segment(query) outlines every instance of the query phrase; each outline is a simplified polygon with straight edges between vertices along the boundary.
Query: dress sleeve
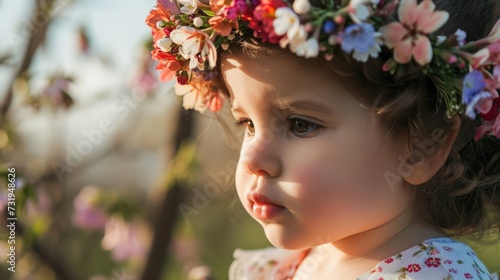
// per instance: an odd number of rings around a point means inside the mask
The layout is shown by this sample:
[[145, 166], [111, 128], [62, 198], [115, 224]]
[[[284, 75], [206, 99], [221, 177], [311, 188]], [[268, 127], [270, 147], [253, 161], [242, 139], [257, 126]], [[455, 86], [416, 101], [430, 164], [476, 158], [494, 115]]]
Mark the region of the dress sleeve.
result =
[[234, 260], [229, 269], [229, 280], [273, 280], [275, 274], [279, 267], [293, 251], [289, 251], [276, 248], [264, 248], [266, 249], [250, 250], [246, 250], [236, 249], [233, 254]]

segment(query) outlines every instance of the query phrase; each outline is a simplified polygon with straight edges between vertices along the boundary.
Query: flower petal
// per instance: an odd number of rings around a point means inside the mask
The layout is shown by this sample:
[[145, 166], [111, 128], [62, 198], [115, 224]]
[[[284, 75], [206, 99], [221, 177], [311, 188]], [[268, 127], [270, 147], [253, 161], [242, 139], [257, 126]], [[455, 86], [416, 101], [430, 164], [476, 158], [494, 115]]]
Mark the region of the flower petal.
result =
[[449, 13], [445, 11], [437, 11], [430, 14], [424, 14], [420, 17], [417, 20], [417, 25], [419, 30], [427, 34], [433, 33], [445, 24], [449, 18]]
[[417, 4], [416, 0], [402, 0], [399, 7], [398, 12], [399, 21], [409, 26], [413, 26], [414, 22], [415, 23], [418, 10]]
[[500, 20], [498, 20], [490, 33], [486, 38], [490, 43], [500, 40]]
[[412, 43], [410, 39], [408, 39], [401, 42], [395, 46], [394, 51], [394, 60], [399, 63], [404, 64], [410, 62], [412, 55]]
[[192, 31], [189, 29], [194, 29], [190, 27], [181, 27], [181, 28], [173, 30], [170, 34], [170, 37], [175, 44], [181, 45], [192, 35]]
[[422, 66], [427, 65], [432, 60], [433, 54], [431, 44], [427, 36], [421, 35], [420, 35], [417, 40], [415, 45], [413, 48], [413, 55], [416, 62]]
[[388, 48], [394, 48], [395, 45], [400, 43], [405, 35], [408, 33], [406, 29], [401, 23], [397, 22], [393, 22], [383, 26], [378, 30], [382, 33], [382, 34], [385, 44]]

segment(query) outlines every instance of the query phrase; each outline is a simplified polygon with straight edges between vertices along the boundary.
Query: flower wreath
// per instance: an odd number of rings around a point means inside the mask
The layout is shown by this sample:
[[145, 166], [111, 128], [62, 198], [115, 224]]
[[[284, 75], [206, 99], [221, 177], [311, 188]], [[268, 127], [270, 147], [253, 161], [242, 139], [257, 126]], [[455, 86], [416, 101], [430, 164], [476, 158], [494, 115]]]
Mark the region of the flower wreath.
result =
[[[473, 42], [467, 42], [465, 32], [459, 29], [449, 37], [432, 34], [445, 24], [450, 15], [445, 11], [437, 11], [432, 0], [377, 0], [324, 0], [324, 8], [313, 7], [308, 0], [296, 0], [291, 4], [285, 0], [212, 0], [207, 4], [194, 0], [158, 0], [156, 9], [152, 10], [145, 22], [152, 28], [154, 50], [151, 56], [158, 61], [157, 70], [161, 70], [160, 80], [167, 81], [177, 77], [176, 93], [183, 96], [183, 104], [186, 109], [195, 109], [202, 112], [207, 108], [212, 111], [220, 110], [225, 97], [212, 79], [216, 76], [217, 52], [227, 50], [231, 42], [244, 36], [254, 36], [262, 41], [288, 48], [298, 56], [309, 58], [323, 55], [326, 60], [331, 60], [335, 49], [339, 48], [358, 62], [366, 62], [370, 57], [376, 58], [383, 52], [390, 54], [383, 65], [383, 70], [397, 76], [417, 67], [420, 74], [431, 77], [447, 106], [447, 116], [463, 114], [472, 119], [479, 117], [482, 123], [476, 130], [475, 141], [485, 135], [494, 135], [500, 138], [500, 100], [498, 92], [500, 88], [500, 19], [487, 37]], [[392, 15], [397, 11], [397, 19]]]

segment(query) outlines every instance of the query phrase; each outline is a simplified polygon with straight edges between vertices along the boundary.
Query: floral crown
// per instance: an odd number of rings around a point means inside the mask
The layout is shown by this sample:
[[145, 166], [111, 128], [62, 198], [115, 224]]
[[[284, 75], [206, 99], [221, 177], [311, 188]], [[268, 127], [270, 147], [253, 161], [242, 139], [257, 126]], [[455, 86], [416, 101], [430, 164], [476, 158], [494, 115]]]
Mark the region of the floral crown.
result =
[[480, 118], [481, 124], [476, 130], [475, 141], [485, 135], [494, 135], [500, 138], [500, 99], [497, 91], [500, 87], [500, 19], [487, 37], [473, 42], [466, 42], [466, 33], [459, 29], [449, 37], [432, 34], [447, 22], [449, 15], [446, 11], [437, 11], [432, 0], [382, 0], [324, 0], [322, 8], [312, 6], [309, 0], [296, 0], [291, 4], [285, 0], [210, 0], [208, 4], [193, 0], [158, 0], [156, 9], [152, 10], [145, 22], [152, 28], [154, 50], [151, 56], [158, 61], [157, 70], [161, 70], [160, 80], [167, 81], [177, 77], [176, 93], [183, 96], [185, 109], [195, 109], [202, 112], [207, 108], [212, 111], [220, 110], [225, 97], [215, 82], [218, 51], [228, 50], [230, 42], [249, 36], [289, 49], [298, 56], [309, 58], [321, 55], [327, 60], [331, 60], [335, 51], [339, 48], [355, 60], [365, 63], [370, 57], [377, 58], [382, 53], [389, 53], [382, 68], [396, 77], [416, 68], [421, 76], [429, 76], [434, 82], [447, 107], [448, 116], [463, 114], [472, 119]]

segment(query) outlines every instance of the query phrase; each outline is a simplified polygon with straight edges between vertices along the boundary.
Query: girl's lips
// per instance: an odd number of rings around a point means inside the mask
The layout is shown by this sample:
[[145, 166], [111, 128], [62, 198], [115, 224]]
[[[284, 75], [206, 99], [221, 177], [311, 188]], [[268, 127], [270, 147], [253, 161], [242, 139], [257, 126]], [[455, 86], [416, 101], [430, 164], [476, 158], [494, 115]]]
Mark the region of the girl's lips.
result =
[[249, 202], [254, 217], [258, 219], [263, 221], [270, 220], [276, 217], [285, 210], [285, 207], [274, 203], [274, 202], [261, 193], [254, 192], [248, 193], [247, 198]]

